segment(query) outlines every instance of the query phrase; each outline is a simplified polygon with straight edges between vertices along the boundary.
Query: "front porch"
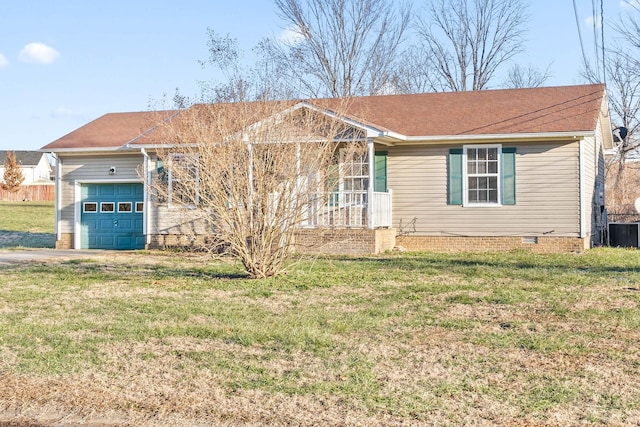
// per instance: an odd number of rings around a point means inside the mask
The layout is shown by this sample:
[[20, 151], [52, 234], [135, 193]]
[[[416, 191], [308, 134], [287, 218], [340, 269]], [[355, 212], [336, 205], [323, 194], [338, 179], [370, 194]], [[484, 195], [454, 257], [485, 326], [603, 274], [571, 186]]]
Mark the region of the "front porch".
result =
[[295, 237], [295, 247], [298, 252], [318, 254], [326, 253], [348, 255], [376, 254], [392, 250], [395, 246], [396, 233], [392, 226], [392, 192], [387, 186], [387, 151], [375, 151], [372, 140], [368, 140], [364, 150], [345, 149], [339, 153], [339, 162], [335, 168], [336, 177], [328, 187], [334, 191], [319, 191], [309, 195], [302, 224]]
[[307, 214], [302, 226], [308, 228], [365, 228], [369, 229], [388, 228], [392, 227], [392, 192], [360, 191], [339, 191], [337, 192], [324, 192], [313, 194], [307, 208]]
[[375, 229], [392, 227], [392, 191], [387, 187], [388, 152], [377, 149], [372, 139], [368, 137], [366, 141], [362, 141], [345, 144], [335, 152], [334, 163], [326, 170], [319, 190], [309, 194], [302, 227], [309, 228], [354, 228]]

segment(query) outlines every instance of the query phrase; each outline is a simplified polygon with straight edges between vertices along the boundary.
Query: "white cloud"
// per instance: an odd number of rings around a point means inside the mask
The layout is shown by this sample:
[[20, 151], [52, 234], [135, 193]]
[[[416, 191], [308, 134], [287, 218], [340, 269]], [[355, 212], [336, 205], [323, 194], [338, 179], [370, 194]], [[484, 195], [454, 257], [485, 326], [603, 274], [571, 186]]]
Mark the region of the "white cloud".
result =
[[26, 45], [19, 54], [19, 58], [22, 62], [34, 64], [41, 64], [45, 65], [53, 63], [60, 57], [60, 53], [56, 50], [42, 43], [34, 42]]
[[64, 106], [58, 106], [49, 112], [49, 116], [54, 119], [62, 119], [69, 118], [75, 121], [88, 121], [87, 117], [84, 114], [66, 107]]
[[289, 45], [294, 45], [299, 43], [304, 40], [304, 36], [302, 35], [300, 30], [296, 27], [288, 27], [283, 30], [278, 36], [277, 40], [281, 43]]
[[4, 55], [0, 53], [0, 69], [7, 67], [9, 63], [8, 62], [8, 61]]
[[588, 26], [593, 27], [595, 21], [597, 28], [601, 28], [602, 24], [602, 20], [600, 15], [596, 15], [598, 16], [589, 16], [589, 17], [585, 19], [585, 22]]

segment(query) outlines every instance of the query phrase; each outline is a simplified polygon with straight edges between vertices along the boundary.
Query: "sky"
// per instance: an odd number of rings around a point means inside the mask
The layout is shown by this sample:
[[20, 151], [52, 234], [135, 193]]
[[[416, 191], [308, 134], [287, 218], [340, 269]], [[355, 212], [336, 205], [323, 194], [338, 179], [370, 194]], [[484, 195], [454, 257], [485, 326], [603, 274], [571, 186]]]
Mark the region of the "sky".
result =
[[[272, 0], [115, 0], [105, 1], [83, 0], [1, 0], [0, 5], [0, 150], [36, 150], [109, 112], [145, 111], [157, 105], [166, 95], [170, 99], [178, 88], [185, 95], [198, 95], [199, 82], [218, 79], [213, 69], [202, 68], [199, 61], [207, 59], [207, 28], [235, 37], [246, 54], [264, 37], [278, 37], [286, 30], [277, 16]], [[513, 59], [516, 63], [550, 70], [549, 86], [579, 84], [584, 82], [579, 75], [582, 55], [572, 0], [530, 0], [526, 52]], [[586, 53], [593, 56], [593, 5], [601, 2], [594, 0], [575, 0]], [[605, 28], [629, 8], [620, 0], [603, 0]], [[414, 9], [420, 9], [423, 0], [414, 0]], [[502, 81], [498, 78], [492, 83], [497, 87]]]

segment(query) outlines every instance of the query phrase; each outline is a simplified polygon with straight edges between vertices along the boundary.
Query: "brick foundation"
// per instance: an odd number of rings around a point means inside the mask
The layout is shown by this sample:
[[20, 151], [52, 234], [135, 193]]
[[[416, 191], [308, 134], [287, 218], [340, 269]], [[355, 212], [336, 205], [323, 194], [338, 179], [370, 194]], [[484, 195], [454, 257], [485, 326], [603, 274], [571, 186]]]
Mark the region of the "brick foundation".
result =
[[539, 253], [557, 253], [580, 252], [590, 248], [590, 238], [558, 237], [550, 237], [546, 236], [538, 237], [469, 237], [435, 236], [396, 236], [396, 245], [410, 251], [457, 252], [480, 252], [507, 251], [517, 249], [524, 249]]
[[171, 234], [163, 234], [161, 235], [151, 235], [149, 240], [151, 241], [144, 247], [147, 249], [157, 249], [178, 248], [176, 247], [185, 248], [193, 247], [200, 248], [206, 245], [207, 241], [209, 240], [209, 236], [203, 235], [193, 235]]
[[59, 240], [56, 240], [55, 245], [55, 249], [74, 249], [74, 234], [72, 233], [62, 233]]
[[[558, 237], [481, 237], [437, 236], [396, 236], [396, 229], [303, 229], [296, 233], [295, 250], [300, 253], [313, 254], [340, 254], [351, 255], [376, 254], [391, 250], [397, 245], [409, 251], [455, 252], [478, 252], [507, 251], [517, 249], [524, 249], [539, 253], [557, 253], [580, 252], [590, 248], [590, 238]], [[210, 237], [203, 235], [194, 236], [188, 235], [168, 234], [164, 235], [152, 235], [146, 249], [164, 249], [174, 247], [202, 247]], [[74, 233], [61, 234], [55, 245], [55, 249], [74, 249]]]
[[392, 229], [305, 229], [296, 232], [295, 250], [300, 253], [311, 254], [332, 254], [351, 255], [374, 254], [380, 253], [391, 250], [395, 247], [395, 239], [396, 231]]

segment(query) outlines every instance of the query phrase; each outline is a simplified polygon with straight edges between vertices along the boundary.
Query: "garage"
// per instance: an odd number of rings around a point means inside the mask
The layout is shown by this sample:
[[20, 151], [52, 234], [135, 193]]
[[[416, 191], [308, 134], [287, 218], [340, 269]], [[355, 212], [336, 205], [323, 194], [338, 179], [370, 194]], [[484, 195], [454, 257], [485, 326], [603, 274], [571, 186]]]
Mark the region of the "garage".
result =
[[144, 194], [143, 183], [101, 183], [99, 184], [83, 184], [81, 188], [81, 249], [104, 249], [127, 250], [144, 248], [143, 216], [144, 208]]

